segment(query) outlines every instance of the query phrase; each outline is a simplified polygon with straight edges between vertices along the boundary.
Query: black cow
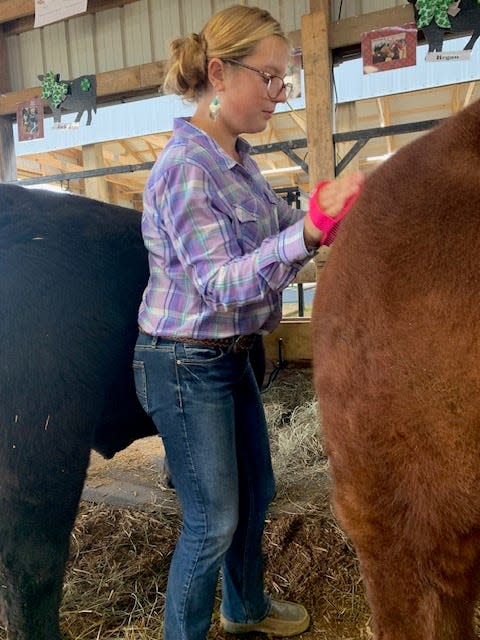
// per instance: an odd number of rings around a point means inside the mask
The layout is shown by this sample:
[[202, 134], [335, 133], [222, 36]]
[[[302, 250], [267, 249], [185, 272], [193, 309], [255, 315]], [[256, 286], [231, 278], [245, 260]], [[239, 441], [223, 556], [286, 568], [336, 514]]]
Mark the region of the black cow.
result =
[[[480, 5], [477, 0], [461, 0], [459, 7], [460, 11], [454, 16], [449, 15], [451, 25], [451, 29], [447, 30], [437, 25], [434, 18], [429, 25], [421, 28], [429, 45], [429, 52], [442, 51], [444, 35], [450, 32], [458, 33], [473, 32], [471, 38], [463, 49], [468, 50], [473, 49], [476, 41], [480, 36]], [[415, 20], [418, 20], [418, 12], [415, 5], [417, 0], [408, 0], [414, 7]]]
[[148, 275], [147, 257], [140, 234], [140, 213], [73, 195], [52, 194], [1, 183], [0, 192], [0, 618], [8, 630], [8, 637], [17, 640], [60, 640], [58, 614], [70, 533], [74, 522], [92, 447], [108, 458], [139, 437], [156, 434], [155, 427], [140, 406], [135, 392], [132, 368], [133, 349], [137, 333], [137, 310]]
[[[96, 114], [96, 79], [95, 75], [87, 75], [71, 80], [60, 80], [60, 74], [53, 74], [50, 72], [53, 84], [66, 86], [66, 93], [62, 101], [58, 105], [49, 89], [46, 93], [46, 96], [42, 90], [42, 96], [48, 99], [49, 105], [52, 111], [55, 123], [59, 123], [61, 119], [61, 110], [77, 112], [75, 122], [79, 123], [84, 112], [87, 111], [87, 118], [86, 125], [90, 125], [92, 117], [92, 109]], [[37, 75], [38, 79], [42, 82], [47, 78], [49, 74], [46, 75]]]

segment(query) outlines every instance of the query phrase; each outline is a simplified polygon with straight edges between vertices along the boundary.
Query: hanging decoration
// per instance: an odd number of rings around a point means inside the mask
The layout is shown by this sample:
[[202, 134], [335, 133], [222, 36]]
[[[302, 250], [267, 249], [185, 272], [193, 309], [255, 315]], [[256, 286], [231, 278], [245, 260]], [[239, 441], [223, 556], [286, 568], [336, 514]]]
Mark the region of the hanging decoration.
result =
[[[445, 29], [450, 29], [451, 25], [448, 13], [448, 9], [452, 3], [451, 0], [416, 0], [416, 7], [418, 12], [417, 27], [420, 29], [430, 24], [434, 20], [438, 27]], [[458, 6], [458, 2], [452, 4], [454, 4]]]
[[[422, 30], [429, 47], [428, 53], [426, 57], [426, 61], [445, 60], [460, 60], [469, 58], [476, 41], [480, 36], [480, 0], [429, 0], [408, 0], [414, 7], [414, 14], [417, 27]], [[446, 33], [472, 33], [471, 37], [462, 51], [442, 53], [444, 37]]]
[[68, 91], [68, 86], [66, 82], [59, 82], [59, 74], [55, 74], [52, 72], [48, 72], [43, 77], [43, 79], [39, 77], [42, 81], [42, 91], [41, 95], [42, 99], [49, 100], [50, 104], [55, 108], [58, 108], [60, 104], [64, 101]]
[[90, 125], [92, 118], [92, 109], [96, 114], [96, 80], [95, 75], [85, 75], [72, 80], [60, 80], [60, 74], [50, 71], [43, 75], [39, 75], [38, 78], [41, 82], [42, 93], [41, 94], [42, 99], [47, 100], [54, 116], [54, 125], [58, 128], [68, 128], [66, 127], [61, 127], [61, 115], [62, 111], [70, 111], [77, 112], [74, 126], [78, 126], [83, 113], [87, 110], [87, 120], [86, 125]]
[[371, 31], [366, 33], [362, 33], [361, 48], [364, 74], [395, 69], [416, 65], [417, 30], [414, 23], [409, 23], [404, 25], [385, 28]]
[[45, 25], [64, 20], [76, 15], [86, 12], [88, 0], [35, 0], [35, 15], [34, 28], [40, 27]]
[[289, 100], [301, 97], [302, 93], [301, 81], [302, 59], [302, 53], [301, 48], [294, 48], [291, 53], [290, 63], [287, 69], [286, 75], [283, 82], [292, 84], [292, 89]]
[[44, 117], [43, 104], [41, 99], [37, 98], [17, 104], [17, 117], [18, 139], [20, 142], [44, 137]]

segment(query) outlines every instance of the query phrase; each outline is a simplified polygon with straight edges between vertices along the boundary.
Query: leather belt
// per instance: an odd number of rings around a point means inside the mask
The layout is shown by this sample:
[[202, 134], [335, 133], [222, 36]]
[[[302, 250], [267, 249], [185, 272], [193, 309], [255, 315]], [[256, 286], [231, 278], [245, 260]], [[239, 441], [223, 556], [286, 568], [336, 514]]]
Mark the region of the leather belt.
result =
[[[248, 334], [225, 338], [212, 339], [204, 338], [205, 339], [189, 337], [167, 336], [162, 335], [158, 337], [166, 340], [201, 346], [216, 347], [223, 349], [231, 349], [233, 353], [249, 350], [255, 342], [256, 334]], [[143, 329], [139, 328], [139, 332], [149, 335]]]

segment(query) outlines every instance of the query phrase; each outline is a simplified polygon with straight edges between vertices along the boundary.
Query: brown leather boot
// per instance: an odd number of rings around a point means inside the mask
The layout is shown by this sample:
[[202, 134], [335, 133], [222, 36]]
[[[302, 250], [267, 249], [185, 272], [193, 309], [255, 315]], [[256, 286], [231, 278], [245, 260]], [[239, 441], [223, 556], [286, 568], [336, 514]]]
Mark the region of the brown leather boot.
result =
[[266, 618], [256, 623], [240, 623], [229, 621], [222, 614], [220, 617], [222, 626], [227, 633], [238, 634], [253, 632], [260, 632], [276, 636], [280, 636], [287, 637], [297, 635], [305, 631], [309, 627], [310, 621], [310, 616], [304, 607], [299, 604], [282, 601], [271, 600], [271, 608], [269, 613]]

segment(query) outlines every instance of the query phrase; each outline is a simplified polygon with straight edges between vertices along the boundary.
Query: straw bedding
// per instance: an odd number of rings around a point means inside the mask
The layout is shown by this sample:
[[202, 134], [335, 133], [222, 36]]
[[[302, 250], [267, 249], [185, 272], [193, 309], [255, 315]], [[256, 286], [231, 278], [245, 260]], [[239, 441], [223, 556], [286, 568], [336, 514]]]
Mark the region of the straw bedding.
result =
[[[303, 602], [312, 615], [312, 627], [301, 636], [304, 640], [361, 640], [372, 638], [358, 565], [353, 549], [338, 527], [329, 507], [328, 463], [323, 453], [318, 433], [319, 418], [312, 388], [310, 370], [284, 371], [263, 395], [271, 435], [273, 460], [277, 481], [277, 494], [266, 525], [265, 541], [266, 585], [273, 596]], [[169, 564], [180, 525], [179, 511], [174, 495], [163, 503], [140, 509], [114, 507], [106, 504], [81, 503], [72, 536], [70, 560], [67, 570], [61, 614], [62, 629], [67, 640], [159, 640], [162, 636], [163, 609]], [[209, 640], [232, 638], [219, 629], [217, 601]], [[249, 640], [259, 639], [266, 636], [250, 634]], [[0, 630], [0, 640], [6, 635]]]

